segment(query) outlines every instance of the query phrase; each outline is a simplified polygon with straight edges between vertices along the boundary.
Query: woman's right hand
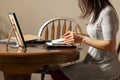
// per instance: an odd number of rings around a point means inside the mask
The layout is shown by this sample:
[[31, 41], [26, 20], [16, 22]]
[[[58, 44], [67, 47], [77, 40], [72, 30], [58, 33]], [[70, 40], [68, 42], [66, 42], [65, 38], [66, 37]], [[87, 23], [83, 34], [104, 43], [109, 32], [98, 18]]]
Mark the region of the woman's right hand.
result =
[[63, 39], [64, 37], [64, 42], [67, 44], [80, 43], [81, 43], [82, 39], [82, 35], [71, 31], [66, 32], [62, 37]]

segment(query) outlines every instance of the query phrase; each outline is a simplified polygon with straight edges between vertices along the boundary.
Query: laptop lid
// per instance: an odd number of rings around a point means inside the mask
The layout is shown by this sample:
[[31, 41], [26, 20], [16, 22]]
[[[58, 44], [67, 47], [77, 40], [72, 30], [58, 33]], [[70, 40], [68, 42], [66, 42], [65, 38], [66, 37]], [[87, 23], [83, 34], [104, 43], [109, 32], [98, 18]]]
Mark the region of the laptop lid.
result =
[[10, 19], [11, 26], [14, 30], [15, 36], [17, 40], [20, 47], [26, 48], [28, 46], [26, 46], [24, 38], [21, 30], [19, 24], [15, 13], [8, 13], [9, 21]]

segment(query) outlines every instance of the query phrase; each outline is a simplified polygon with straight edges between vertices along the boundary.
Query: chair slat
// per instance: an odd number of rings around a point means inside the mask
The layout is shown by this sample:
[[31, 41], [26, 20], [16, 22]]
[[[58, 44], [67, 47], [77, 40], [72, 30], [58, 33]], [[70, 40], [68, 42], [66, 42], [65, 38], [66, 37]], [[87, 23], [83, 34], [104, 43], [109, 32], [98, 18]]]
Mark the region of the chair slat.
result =
[[45, 32], [45, 39], [48, 40], [49, 32], [48, 27], [47, 25]]
[[68, 29], [68, 31], [72, 31], [72, 22], [70, 21]]
[[77, 32], [77, 26], [75, 26], [73, 30], [75, 32]]
[[66, 20], [64, 20], [63, 28], [62, 31], [62, 35], [66, 33]]
[[52, 22], [51, 33], [51, 39], [54, 40], [55, 28], [54, 21]]
[[57, 31], [56, 38], [59, 39], [60, 37], [60, 33], [61, 29], [60, 31], [61, 24], [60, 26], [60, 21], [59, 19], [57, 27]]

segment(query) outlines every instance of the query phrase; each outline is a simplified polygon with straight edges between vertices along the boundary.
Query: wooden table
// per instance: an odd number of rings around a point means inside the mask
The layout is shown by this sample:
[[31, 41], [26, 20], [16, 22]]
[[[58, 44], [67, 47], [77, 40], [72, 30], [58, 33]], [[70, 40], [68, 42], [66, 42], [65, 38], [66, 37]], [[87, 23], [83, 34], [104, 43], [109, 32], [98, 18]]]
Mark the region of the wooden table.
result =
[[9, 47], [7, 51], [4, 44], [0, 44], [0, 70], [4, 72], [4, 76], [5, 80], [30, 80], [31, 78], [31, 73], [35, 72], [35, 70], [39, 69], [41, 66], [51, 64], [56, 64], [69, 62], [74, 61], [79, 59], [79, 52], [75, 49], [47, 49], [45, 45], [41, 45], [37, 46], [39, 45], [32, 47], [27, 47], [26, 49], [18, 48], [12, 49], [14, 48]]

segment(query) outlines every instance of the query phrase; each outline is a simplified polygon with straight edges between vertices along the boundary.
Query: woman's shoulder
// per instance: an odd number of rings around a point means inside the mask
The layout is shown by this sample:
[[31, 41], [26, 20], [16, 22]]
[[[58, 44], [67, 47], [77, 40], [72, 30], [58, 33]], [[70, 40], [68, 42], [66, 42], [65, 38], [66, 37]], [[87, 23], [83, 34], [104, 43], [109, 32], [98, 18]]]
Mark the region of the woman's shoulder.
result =
[[115, 16], [116, 15], [117, 17], [117, 13], [115, 9], [115, 8], [112, 7], [112, 6], [108, 6], [102, 10], [100, 14], [101, 17], [103, 17], [107, 15], [114, 15]]
[[107, 11], [114, 11], [114, 8], [112, 6], [108, 6], [102, 10], [104, 11], [102, 12]]

